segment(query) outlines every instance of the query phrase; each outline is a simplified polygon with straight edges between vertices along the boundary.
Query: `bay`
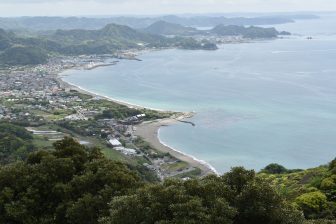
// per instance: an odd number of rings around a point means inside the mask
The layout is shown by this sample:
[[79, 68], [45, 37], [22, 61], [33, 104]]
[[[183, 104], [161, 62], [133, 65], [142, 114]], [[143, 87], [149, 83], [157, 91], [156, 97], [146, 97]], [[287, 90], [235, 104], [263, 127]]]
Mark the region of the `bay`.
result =
[[[239, 44], [225, 44], [216, 51], [190, 51], [177, 49], [149, 52], [139, 56], [143, 61], [133, 61], [123, 60], [115, 66], [103, 67], [92, 70], [75, 70], [67, 71], [64, 80], [99, 94], [130, 103], [152, 108], [179, 111], [194, 111], [198, 114], [191, 119], [197, 125], [194, 127], [182, 123], [162, 128], [159, 136], [162, 142], [185, 153], [205, 161], [222, 173], [234, 166], [242, 166], [258, 170], [271, 163], [279, 163], [289, 168], [308, 168], [326, 163], [336, 157], [336, 37], [332, 30], [336, 23], [336, 17], [332, 15], [324, 15], [320, 20], [303, 20], [296, 23], [278, 26], [277, 29], [290, 31], [295, 34], [290, 38]], [[313, 36], [314, 40], [307, 40], [305, 36]]]

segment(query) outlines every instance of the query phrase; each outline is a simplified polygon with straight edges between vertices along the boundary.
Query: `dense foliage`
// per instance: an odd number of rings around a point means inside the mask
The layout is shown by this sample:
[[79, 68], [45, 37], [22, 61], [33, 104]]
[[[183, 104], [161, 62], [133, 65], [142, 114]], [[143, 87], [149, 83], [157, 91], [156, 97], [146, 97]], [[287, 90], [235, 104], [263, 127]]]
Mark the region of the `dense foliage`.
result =
[[213, 50], [217, 49], [216, 45], [209, 43], [205, 44], [199, 41], [193, 39], [181, 38], [169, 38], [162, 36], [147, 33], [133, 29], [127, 26], [112, 24], [108, 24], [104, 28], [97, 30], [86, 30], [82, 29], [68, 30], [58, 30], [54, 32], [49, 32], [44, 35], [36, 35], [36, 37], [19, 37], [12, 33], [0, 29], [0, 65], [32, 65], [46, 63], [49, 54], [81, 55], [85, 54], [89, 55], [96, 54], [112, 54], [119, 50], [136, 49], [142, 49], [146, 47], [155, 48], [176, 47], [186, 49], [198, 49]]
[[282, 223], [292, 223], [298, 224], [303, 222], [301, 213], [288, 204], [263, 180], [255, 177], [254, 171], [248, 171], [242, 168], [234, 168], [232, 171], [221, 177], [213, 176], [209, 176], [201, 180], [192, 180], [186, 181], [170, 180], [166, 181], [162, 184], [148, 185], [138, 190], [133, 194], [125, 196], [116, 197], [112, 200], [110, 214], [109, 216], [102, 219], [100, 223], [164, 223], [232, 223], [238, 224], [253, 223], [263, 224]]
[[82, 146], [72, 139], [68, 138], [54, 144], [56, 151], [39, 151], [31, 154], [27, 161], [15, 163], [1, 167], [0, 174], [0, 223], [76, 223], [87, 224], [102, 223], [259, 223], [299, 223], [303, 220], [301, 214], [289, 205], [263, 180], [256, 177], [254, 172], [236, 168], [222, 177], [210, 176], [200, 180], [181, 181], [175, 180], [168, 180], [161, 184], [144, 184], [136, 173], [123, 164], [105, 159], [97, 148], [89, 149]]
[[[12, 224], [16, 223], [33, 224], [38, 223], [47, 224], [82, 224], [139, 223], [150, 224], [159, 223], [174, 224], [181, 223], [266, 224], [309, 224], [325, 224], [334, 223], [332, 206], [335, 201], [335, 180], [336, 160], [330, 163], [329, 167], [322, 167], [324, 174], [315, 185], [320, 187], [306, 192], [299, 192], [296, 196], [292, 197], [283, 193], [270, 177], [285, 175], [302, 175], [297, 173], [271, 175], [266, 173], [260, 174], [238, 167], [221, 176], [208, 176], [201, 179], [181, 180], [169, 179], [161, 183], [156, 183], [156, 178], [147, 178], [146, 170], [106, 159], [98, 148], [87, 148], [70, 138], [54, 143], [54, 151], [40, 151], [32, 152], [26, 160], [0, 166], [0, 223]], [[0, 132], [14, 133], [22, 138], [30, 138], [30, 134], [23, 129], [5, 124], [0, 124]], [[303, 213], [307, 218], [322, 219], [306, 222], [303, 217]]]
[[9, 123], [1, 122], [0, 125], [0, 164], [5, 164], [19, 160], [26, 159], [29, 153], [35, 149], [32, 143], [32, 135], [28, 131], [21, 127]]
[[41, 151], [31, 154], [26, 162], [20, 162], [5, 166], [0, 169], [0, 223], [29, 223], [33, 224], [40, 223], [65, 223], [92, 224], [97, 223], [98, 217], [104, 215], [108, 215], [108, 204], [113, 197], [127, 194], [132, 189], [136, 188], [141, 184], [138, 176], [124, 165], [118, 162], [113, 162], [104, 158], [98, 149], [86, 149], [72, 139], [66, 139], [55, 144], [55, 151], [51, 152]]
[[[292, 201], [303, 211], [306, 218], [309, 219], [323, 219], [336, 220], [336, 159], [331, 162], [329, 166], [323, 166], [302, 171], [292, 172], [285, 171], [281, 168], [272, 164], [264, 169], [262, 174], [260, 174], [261, 177], [266, 178], [276, 187], [279, 193], [290, 201]], [[273, 171], [265, 175], [265, 170]], [[273, 172], [273, 175], [268, 174]]]
[[181, 36], [188, 35], [192, 35], [197, 34], [199, 33], [197, 29], [196, 28], [181, 26], [183, 25], [173, 23], [169, 23], [161, 20], [152, 24], [143, 30], [146, 32], [154, 34], [167, 35], [183, 35]]
[[279, 32], [274, 28], [269, 28], [257, 27], [253, 26], [249, 27], [234, 25], [218, 25], [210, 30], [198, 30], [194, 28], [189, 27], [185, 27], [181, 25], [167, 22], [163, 21], [159, 21], [151, 25], [143, 30], [149, 33], [161, 35], [191, 36], [195, 35], [212, 36], [214, 35], [219, 36], [241, 36], [245, 38], [255, 39], [262, 38], [274, 38], [281, 34], [282, 35], [290, 35], [290, 32]]
[[1, 63], [8, 65], [33, 65], [42, 64], [47, 62], [48, 55], [41, 49], [37, 47], [17, 46], [7, 48], [0, 56], [0, 59]]
[[231, 25], [226, 26], [224, 25], [219, 25], [217, 26], [211, 30], [211, 34], [212, 33], [222, 36], [242, 36], [245, 38], [257, 39], [258, 38], [273, 38], [277, 37], [280, 33], [274, 28], [265, 28], [252, 26], [250, 27], [239, 26]]

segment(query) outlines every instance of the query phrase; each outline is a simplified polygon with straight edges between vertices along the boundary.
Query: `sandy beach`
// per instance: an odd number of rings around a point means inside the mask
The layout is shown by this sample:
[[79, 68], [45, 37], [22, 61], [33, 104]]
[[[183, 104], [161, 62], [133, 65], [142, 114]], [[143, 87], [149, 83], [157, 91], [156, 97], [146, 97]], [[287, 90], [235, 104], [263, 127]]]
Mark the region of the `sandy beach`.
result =
[[[135, 135], [142, 137], [146, 141], [150, 144], [156, 149], [162, 152], [169, 153], [174, 157], [180, 160], [188, 163], [194, 167], [200, 168], [202, 172], [202, 176], [209, 174], [216, 174], [216, 171], [206, 163], [196, 159], [191, 156], [185, 154], [167, 146], [161, 143], [158, 136], [159, 129], [163, 126], [171, 125], [177, 122], [182, 121], [186, 118], [193, 116], [193, 113], [179, 113], [178, 117], [174, 117], [152, 121], [146, 122], [136, 126], [136, 130]], [[62, 74], [60, 74], [55, 77], [60, 84], [62, 88], [66, 88], [77, 91], [84, 94], [90, 95], [94, 97], [98, 97], [103, 98], [128, 107], [133, 108], [144, 109], [145, 107], [140, 106], [117, 100], [106, 96], [102, 96], [98, 94], [89, 91], [85, 89], [67, 82], [62, 79]], [[149, 109], [161, 111], [164, 111], [152, 108], [145, 108]]]
[[201, 169], [203, 176], [210, 174], [216, 174], [216, 171], [212, 167], [205, 163], [192, 157], [167, 146], [160, 142], [158, 135], [159, 130], [161, 127], [171, 125], [184, 119], [192, 116], [192, 113], [185, 113], [183, 114], [177, 116], [179, 117], [174, 117], [152, 121], [146, 122], [136, 126], [135, 135], [139, 136], [151, 144], [151, 146], [160, 151], [166, 153], [170, 153], [174, 157], [180, 160], [188, 163], [192, 166]]
[[[143, 109], [145, 109], [145, 107], [140, 106], [117, 100], [110, 97], [104, 96], [101, 95], [87, 90], [83, 88], [67, 82], [62, 79], [63, 75], [59, 74], [55, 79], [60, 83], [61, 88], [67, 88], [71, 90], [74, 90], [83, 94], [90, 95], [90, 96], [102, 98], [116, 103], [122, 105], [126, 106], [130, 108]], [[156, 110], [159, 111], [161, 110], [154, 109], [152, 110]], [[153, 108], [146, 108], [148, 109], [152, 109]]]

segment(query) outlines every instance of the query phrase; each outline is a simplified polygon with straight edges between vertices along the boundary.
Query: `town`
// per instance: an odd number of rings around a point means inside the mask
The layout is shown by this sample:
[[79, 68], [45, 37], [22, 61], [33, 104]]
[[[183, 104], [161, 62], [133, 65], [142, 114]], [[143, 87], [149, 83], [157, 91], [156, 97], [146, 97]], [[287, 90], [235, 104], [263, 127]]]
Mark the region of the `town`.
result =
[[168, 153], [159, 152], [148, 143], [134, 134], [137, 125], [143, 122], [172, 116], [173, 112], [159, 112], [143, 108], [135, 108], [115, 103], [105, 98], [84, 92], [62, 81], [59, 74], [68, 69], [90, 69], [101, 66], [110, 66], [116, 64], [115, 58], [119, 60], [126, 59], [134, 60], [135, 56], [128, 52], [120, 54], [113, 58], [109, 55], [97, 56], [81, 56], [77, 57], [65, 56], [52, 58], [47, 64], [35, 66], [18, 66], [6, 68], [0, 71], [0, 120], [10, 122], [21, 125], [34, 134], [34, 143], [45, 149], [52, 149], [52, 143], [65, 137], [70, 136], [76, 139], [83, 145], [100, 147], [107, 157], [143, 166], [156, 173], [159, 179], [171, 177], [187, 178], [200, 175], [201, 171], [185, 162], [175, 158]]

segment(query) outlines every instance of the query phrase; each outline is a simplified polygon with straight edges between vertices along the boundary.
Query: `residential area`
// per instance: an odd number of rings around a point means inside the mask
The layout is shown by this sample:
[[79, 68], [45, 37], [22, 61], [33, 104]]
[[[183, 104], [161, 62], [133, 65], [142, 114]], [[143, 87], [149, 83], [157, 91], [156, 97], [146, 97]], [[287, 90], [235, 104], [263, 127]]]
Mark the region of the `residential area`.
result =
[[[81, 144], [89, 146], [99, 146], [109, 158], [121, 160], [135, 164], [139, 164], [155, 172], [159, 179], [175, 176], [183, 178], [198, 175], [200, 170], [191, 166], [187, 163], [174, 158], [168, 153], [162, 153], [155, 149], [148, 143], [134, 134], [137, 125], [147, 120], [153, 120], [171, 116], [171, 113], [154, 111], [142, 108], [129, 108], [98, 96], [88, 94], [60, 80], [59, 74], [67, 69], [89, 69], [93, 66], [110, 66], [105, 61], [108, 56], [82, 56], [80, 57], [67, 57], [53, 58], [48, 64], [31, 67], [12, 67], [0, 71], [0, 120], [19, 124], [34, 134], [34, 142], [43, 148], [47, 149], [52, 147], [52, 143], [67, 136], [75, 137]], [[124, 56], [118, 54], [118, 58], [127, 57], [129, 53]]]

